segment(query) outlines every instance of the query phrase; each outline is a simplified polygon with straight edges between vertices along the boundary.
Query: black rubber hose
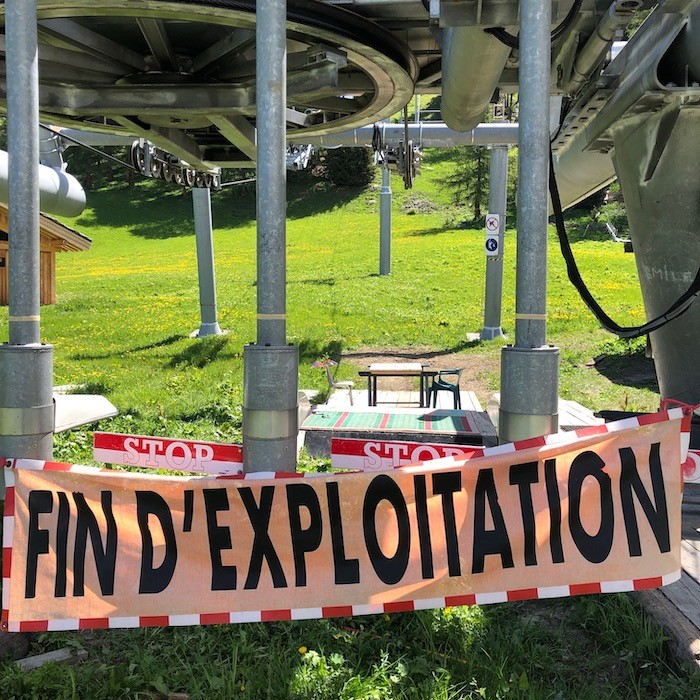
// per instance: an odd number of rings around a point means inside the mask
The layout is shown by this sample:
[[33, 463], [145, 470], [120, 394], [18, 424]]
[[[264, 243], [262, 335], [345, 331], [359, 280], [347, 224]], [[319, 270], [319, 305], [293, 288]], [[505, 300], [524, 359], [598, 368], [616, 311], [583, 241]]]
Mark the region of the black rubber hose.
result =
[[689, 288], [662, 314], [640, 326], [628, 327], [621, 326], [611, 319], [594, 298], [581, 276], [570, 245], [566, 232], [561, 202], [554, 172], [552, 151], [550, 147], [550, 154], [549, 187], [556, 227], [560, 248], [566, 264], [568, 277], [589, 309], [605, 329], [621, 338], [631, 339], [646, 335], [653, 331], [657, 330], [680, 316], [688, 310], [700, 291], [700, 267]]
[[[575, 0], [566, 16], [562, 21], [551, 33], [551, 41], [554, 42], [569, 26], [578, 12], [582, 4], [582, 0]], [[511, 48], [515, 49], [519, 49], [519, 37], [513, 35], [509, 33], [502, 27], [486, 28], [485, 32], [491, 34], [500, 41]]]

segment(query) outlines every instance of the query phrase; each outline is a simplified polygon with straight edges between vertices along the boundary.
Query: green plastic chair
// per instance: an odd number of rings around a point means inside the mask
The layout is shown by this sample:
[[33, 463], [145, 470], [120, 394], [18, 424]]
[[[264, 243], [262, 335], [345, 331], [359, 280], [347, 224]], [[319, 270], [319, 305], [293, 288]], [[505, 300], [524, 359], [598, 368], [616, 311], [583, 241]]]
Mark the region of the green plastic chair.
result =
[[[429, 404], [436, 408], [437, 400], [437, 391], [450, 391], [453, 395], [455, 409], [461, 409], [461, 400], [459, 383], [462, 371], [461, 369], [455, 369], [451, 370], [441, 370], [434, 378], [428, 392]], [[455, 381], [447, 381], [442, 377], [455, 377]]]

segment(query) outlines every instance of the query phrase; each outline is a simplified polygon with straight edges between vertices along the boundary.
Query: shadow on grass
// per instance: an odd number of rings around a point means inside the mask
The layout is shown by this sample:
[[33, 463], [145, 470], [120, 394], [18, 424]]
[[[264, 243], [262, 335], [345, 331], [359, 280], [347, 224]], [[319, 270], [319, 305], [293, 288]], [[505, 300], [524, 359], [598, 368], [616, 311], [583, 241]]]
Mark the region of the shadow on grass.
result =
[[287, 188], [287, 219], [298, 219], [310, 217], [316, 214], [332, 211], [345, 205], [365, 193], [365, 188], [336, 188], [330, 187], [323, 189], [311, 189], [307, 186], [301, 187], [295, 183]]
[[423, 164], [428, 165], [445, 162], [454, 162], [457, 156], [456, 148], [429, 148], [425, 149], [421, 158]]
[[632, 352], [621, 354], [601, 355], [595, 359], [595, 369], [613, 383], [632, 387], [649, 389], [658, 393], [659, 389], [653, 359], [645, 357], [644, 348], [640, 348]]
[[[228, 342], [228, 337], [224, 335], [220, 335], [194, 339], [188, 346], [178, 353], [174, 354], [166, 366], [170, 368], [183, 367], [187, 366], [201, 368], [220, 358], [220, 357]], [[226, 357], [233, 357], [235, 353], [228, 353]]]
[[347, 281], [356, 281], [362, 279], [368, 279], [376, 277], [380, 277], [378, 273], [370, 273], [363, 275], [354, 275], [343, 277], [333, 277], [313, 278], [307, 279], [287, 280], [287, 286], [296, 285], [326, 286], [330, 287], [335, 286], [337, 283]]
[[66, 393], [74, 395], [91, 394], [101, 395], [110, 393], [113, 387], [108, 382], [101, 380], [90, 380], [78, 384]]
[[201, 420], [210, 420], [215, 423], [220, 427], [226, 425], [236, 430], [242, 426], [242, 413], [241, 406], [230, 396], [217, 397], [210, 403], [190, 411], [180, 413], [175, 415], [173, 419], [185, 422], [196, 423]]
[[77, 360], [92, 360], [107, 359], [121, 356], [127, 353], [140, 352], [170, 345], [188, 337], [182, 334], [174, 334], [161, 340], [142, 346], [138, 346], [133, 348], [117, 349], [107, 353], [97, 354], [81, 353], [77, 353], [71, 356], [70, 359]]
[[341, 360], [343, 346], [342, 342], [338, 340], [334, 340], [326, 343], [313, 339], [303, 339], [298, 343], [299, 351], [299, 360], [300, 364], [307, 363], [311, 363], [319, 359], [326, 358], [330, 358], [337, 362]]
[[441, 226], [415, 230], [407, 235], [414, 236], [418, 236], [420, 237], [437, 235], [443, 233], [447, 231], [452, 231], [461, 227], [458, 225], [450, 225], [446, 223]]
[[[194, 235], [193, 206], [190, 192], [158, 181], [139, 183], [132, 187], [123, 187], [90, 193], [91, 211], [75, 220], [76, 227], [92, 225], [127, 228], [130, 234], [147, 239], [166, 239]], [[328, 187], [316, 189], [311, 186], [316, 183], [299, 180], [287, 184], [287, 219], [298, 219], [333, 210], [350, 202], [366, 191], [358, 188], [339, 189]], [[251, 187], [244, 191], [233, 187], [212, 194], [212, 209], [214, 225], [217, 229], [228, 229], [252, 224], [256, 217], [256, 199], [255, 188]]]

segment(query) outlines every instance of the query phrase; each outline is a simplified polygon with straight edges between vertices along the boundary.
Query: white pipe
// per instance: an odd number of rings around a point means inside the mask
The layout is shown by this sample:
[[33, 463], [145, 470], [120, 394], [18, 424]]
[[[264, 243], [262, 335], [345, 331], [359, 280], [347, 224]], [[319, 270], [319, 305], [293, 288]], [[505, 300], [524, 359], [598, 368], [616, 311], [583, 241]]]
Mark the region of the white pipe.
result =
[[[85, 192], [81, 185], [72, 175], [39, 164], [38, 169], [38, 182], [40, 194], [40, 210], [44, 213], [70, 217], [76, 217], [82, 213], [86, 204]], [[8, 186], [9, 172], [7, 151], [0, 151], [0, 201], [7, 203], [9, 199]]]
[[[408, 124], [409, 139], [413, 140], [414, 144], [423, 147], [450, 147], [460, 145], [505, 145], [516, 144], [518, 140], [518, 123], [490, 123], [480, 124], [470, 131], [461, 132], [451, 129], [442, 122], [423, 122], [416, 124]], [[301, 135], [301, 142], [326, 147], [338, 147], [367, 146], [371, 145], [375, 127], [371, 125], [353, 130], [323, 135]], [[404, 140], [404, 124], [380, 123], [376, 125], [380, 130], [384, 144], [396, 144]]]

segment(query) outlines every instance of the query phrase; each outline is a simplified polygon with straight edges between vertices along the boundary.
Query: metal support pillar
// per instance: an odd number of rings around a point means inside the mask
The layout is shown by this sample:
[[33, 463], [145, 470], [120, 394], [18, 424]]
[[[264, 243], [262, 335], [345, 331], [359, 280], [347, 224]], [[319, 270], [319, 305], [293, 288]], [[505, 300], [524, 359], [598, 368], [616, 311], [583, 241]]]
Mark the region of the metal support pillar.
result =
[[515, 347], [503, 348], [501, 366], [501, 401], [499, 421], [500, 440], [505, 443], [558, 431], [558, 380], [559, 352], [557, 348], [546, 346], [546, 264], [548, 203], [547, 196], [549, 133], [549, 106], [551, 3], [540, 0], [522, 0], [520, 20], [520, 48], [519, 97], [520, 101], [518, 227], [515, 330]]
[[382, 168], [382, 184], [379, 197], [380, 197], [380, 256], [379, 275], [389, 275], [391, 271], [391, 241], [392, 213], [391, 209], [392, 199], [392, 193], [390, 185], [390, 177], [388, 164], [385, 159]]
[[495, 338], [504, 336], [501, 325], [503, 274], [503, 263], [506, 220], [508, 165], [508, 148], [503, 146], [492, 147], [490, 163], [489, 200], [489, 214], [497, 214], [499, 218], [498, 238], [499, 242], [499, 252], [496, 257], [486, 256], [484, 325], [480, 335], [480, 340], [491, 340]]
[[296, 467], [298, 366], [298, 347], [286, 344], [286, 36], [286, 0], [259, 0], [256, 5], [257, 199], [257, 344], [244, 347], [243, 462], [245, 471], [294, 471]]
[[0, 346], [0, 456], [51, 460], [54, 424], [53, 384], [53, 347], [40, 343], [40, 258], [38, 169], [39, 165], [37, 13], [35, 0], [9, 0], [5, 3], [7, 73], [13, 77], [7, 83], [9, 174], [9, 242], [8, 265], [9, 319], [9, 343]]
[[192, 334], [192, 337], [202, 337], [212, 335], [219, 335], [223, 333], [218, 323], [217, 315], [212, 218], [210, 191], [208, 188], [193, 188], [192, 192], [198, 275], [201, 322], [200, 328]]

